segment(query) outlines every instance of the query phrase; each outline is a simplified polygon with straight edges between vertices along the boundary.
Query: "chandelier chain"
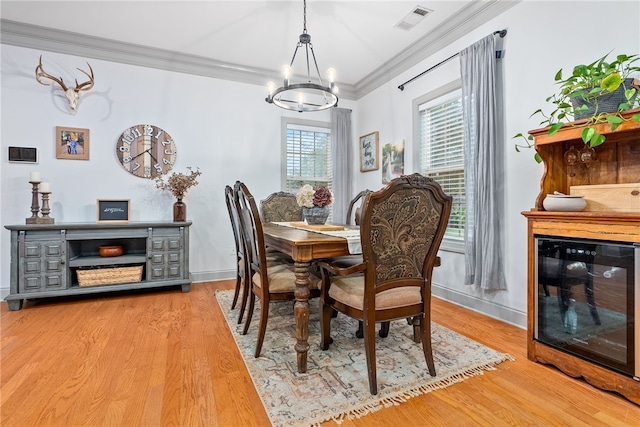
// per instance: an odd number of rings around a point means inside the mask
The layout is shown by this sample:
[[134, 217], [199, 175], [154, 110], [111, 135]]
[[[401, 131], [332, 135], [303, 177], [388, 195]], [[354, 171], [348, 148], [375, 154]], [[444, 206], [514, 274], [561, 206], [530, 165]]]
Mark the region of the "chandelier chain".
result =
[[303, 33], [307, 34], [307, 30], [306, 13], [306, 0], [303, 0]]

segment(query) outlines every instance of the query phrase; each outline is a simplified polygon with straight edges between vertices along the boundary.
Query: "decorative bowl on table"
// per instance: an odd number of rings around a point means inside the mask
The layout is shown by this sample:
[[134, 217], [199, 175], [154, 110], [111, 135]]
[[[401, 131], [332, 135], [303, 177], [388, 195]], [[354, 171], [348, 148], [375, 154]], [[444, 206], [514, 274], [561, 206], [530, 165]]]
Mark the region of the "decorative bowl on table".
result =
[[553, 194], [547, 194], [546, 198], [543, 201], [543, 206], [546, 211], [563, 211], [567, 212], [578, 211], [582, 211], [586, 206], [586, 201], [583, 196], [577, 195], [567, 195], [556, 192]]
[[106, 246], [99, 246], [99, 252], [100, 256], [105, 257], [115, 257], [119, 256], [123, 254], [123, 249], [121, 245], [110, 245]]

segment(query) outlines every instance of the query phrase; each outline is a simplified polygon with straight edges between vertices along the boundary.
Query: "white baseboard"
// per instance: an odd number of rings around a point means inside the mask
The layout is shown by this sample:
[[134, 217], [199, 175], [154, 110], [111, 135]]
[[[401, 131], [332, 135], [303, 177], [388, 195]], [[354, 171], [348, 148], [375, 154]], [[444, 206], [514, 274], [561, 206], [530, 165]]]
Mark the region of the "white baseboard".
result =
[[[526, 330], [527, 320], [526, 313], [522, 312], [478, 298], [474, 296], [462, 293], [433, 284], [432, 291], [433, 296], [493, 318]], [[236, 270], [221, 270], [219, 271], [197, 272], [191, 274], [191, 278], [194, 283], [225, 280], [230, 280], [235, 278]], [[0, 288], [0, 299], [3, 300], [9, 295], [9, 288]]]
[[433, 284], [432, 287], [432, 295], [436, 297], [471, 310], [520, 328], [527, 329], [527, 317], [526, 313], [488, 301], [476, 297], [471, 295], [465, 294]]

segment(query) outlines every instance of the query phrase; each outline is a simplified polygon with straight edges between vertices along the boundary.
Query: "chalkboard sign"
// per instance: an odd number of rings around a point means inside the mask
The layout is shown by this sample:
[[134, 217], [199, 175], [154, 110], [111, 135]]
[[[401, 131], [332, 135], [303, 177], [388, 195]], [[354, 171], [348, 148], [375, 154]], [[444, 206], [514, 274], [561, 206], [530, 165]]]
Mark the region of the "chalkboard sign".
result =
[[130, 199], [97, 199], [97, 222], [128, 222], [130, 215]]

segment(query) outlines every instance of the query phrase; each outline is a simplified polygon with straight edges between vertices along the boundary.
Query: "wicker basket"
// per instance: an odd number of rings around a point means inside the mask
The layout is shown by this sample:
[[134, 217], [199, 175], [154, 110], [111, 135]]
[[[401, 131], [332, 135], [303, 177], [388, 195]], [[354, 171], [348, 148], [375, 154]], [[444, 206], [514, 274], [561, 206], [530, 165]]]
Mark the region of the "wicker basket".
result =
[[126, 267], [106, 268], [77, 270], [78, 283], [80, 287], [85, 287], [106, 285], [128, 283], [140, 282], [142, 278], [143, 266], [130, 266]]

